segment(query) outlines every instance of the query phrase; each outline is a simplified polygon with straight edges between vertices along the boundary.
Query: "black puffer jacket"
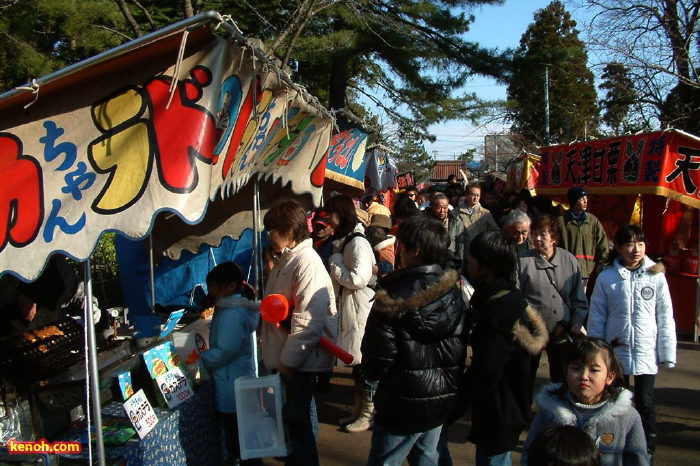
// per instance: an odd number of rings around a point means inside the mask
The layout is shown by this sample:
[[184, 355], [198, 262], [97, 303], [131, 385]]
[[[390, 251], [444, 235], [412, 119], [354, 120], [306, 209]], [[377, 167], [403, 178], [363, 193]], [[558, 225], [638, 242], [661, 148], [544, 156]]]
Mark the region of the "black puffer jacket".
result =
[[400, 270], [383, 278], [368, 319], [362, 343], [362, 369], [367, 380], [380, 380], [374, 399], [375, 407], [375, 422], [385, 428], [398, 433], [412, 433], [423, 432], [444, 424], [456, 404], [457, 383], [464, 368], [467, 338], [464, 305], [457, 282], [459, 276], [457, 271], [444, 271], [439, 265], [423, 265]]
[[504, 282], [495, 282], [490, 285], [482, 284], [477, 287], [471, 301], [472, 311], [476, 317], [476, 325], [471, 335], [472, 361], [466, 375], [466, 391], [472, 404], [472, 427], [469, 440], [488, 449], [494, 455], [515, 449], [519, 436], [526, 426], [529, 407], [527, 380], [533, 356], [542, 351], [548, 340], [547, 328], [539, 313], [529, 305], [514, 285]]

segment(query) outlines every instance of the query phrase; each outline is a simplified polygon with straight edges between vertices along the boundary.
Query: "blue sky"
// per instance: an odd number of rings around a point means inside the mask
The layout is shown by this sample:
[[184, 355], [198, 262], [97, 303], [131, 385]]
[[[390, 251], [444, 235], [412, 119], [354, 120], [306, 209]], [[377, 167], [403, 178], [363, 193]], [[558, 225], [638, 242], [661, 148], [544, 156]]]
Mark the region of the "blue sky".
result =
[[[486, 6], [474, 11], [475, 20], [470, 31], [466, 37], [468, 40], [477, 42], [486, 47], [496, 47], [500, 48], [517, 47], [522, 36], [529, 24], [533, 22], [534, 13], [538, 10], [547, 6], [552, 0], [507, 0], [504, 6]], [[438, 140], [434, 143], [425, 145], [428, 153], [440, 159], [448, 159], [465, 151], [483, 144], [485, 134], [490, 134], [503, 130], [495, 124], [487, 127], [472, 127], [469, 122], [461, 121], [453, 121], [431, 127]], [[506, 99], [506, 88], [492, 80], [484, 78], [477, 78], [471, 85], [467, 87], [466, 91], [476, 93], [480, 98], [489, 100]]]

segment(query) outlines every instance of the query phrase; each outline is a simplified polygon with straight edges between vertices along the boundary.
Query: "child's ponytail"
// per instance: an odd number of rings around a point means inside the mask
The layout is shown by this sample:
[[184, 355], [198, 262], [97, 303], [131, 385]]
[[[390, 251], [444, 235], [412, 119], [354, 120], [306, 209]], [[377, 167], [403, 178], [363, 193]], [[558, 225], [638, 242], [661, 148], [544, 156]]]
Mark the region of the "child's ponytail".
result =
[[243, 273], [241, 269], [235, 262], [227, 261], [216, 266], [207, 274], [206, 281], [208, 284], [215, 283], [219, 285], [225, 286], [235, 282], [238, 286], [237, 291], [242, 294], [245, 298], [251, 300], [255, 299], [255, 293], [253, 288], [245, 281]]

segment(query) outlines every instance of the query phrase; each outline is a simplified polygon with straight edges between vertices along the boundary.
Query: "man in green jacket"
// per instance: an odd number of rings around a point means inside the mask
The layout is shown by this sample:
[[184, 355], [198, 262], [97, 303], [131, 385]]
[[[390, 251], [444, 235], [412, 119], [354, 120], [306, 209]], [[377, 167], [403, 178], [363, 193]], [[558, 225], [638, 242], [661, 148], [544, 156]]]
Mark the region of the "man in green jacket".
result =
[[570, 209], [558, 218], [562, 228], [561, 247], [575, 256], [581, 268], [584, 288], [587, 286], [588, 280], [597, 267], [601, 267], [606, 261], [609, 249], [607, 237], [604, 229], [598, 218], [587, 212], [588, 202], [587, 194], [583, 187], [575, 186], [568, 190], [567, 196], [569, 201]]

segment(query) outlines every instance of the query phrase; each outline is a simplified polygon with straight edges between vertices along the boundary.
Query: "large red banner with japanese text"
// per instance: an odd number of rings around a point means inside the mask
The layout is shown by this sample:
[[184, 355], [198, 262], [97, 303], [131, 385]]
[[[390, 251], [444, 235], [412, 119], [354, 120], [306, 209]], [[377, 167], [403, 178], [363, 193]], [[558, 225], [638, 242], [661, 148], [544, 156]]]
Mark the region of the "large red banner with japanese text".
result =
[[700, 207], [700, 138], [677, 130], [668, 130], [571, 144], [545, 147], [541, 149], [541, 158], [538, 169], [537, 193], [546, 196], [564, 195], [571, 186], [583, 186], [590, 194], [658, 194], [697, 208]]
[[135, 50], [130, 57], [119, 56], [115, 67], [103, 62], [70, 77], [58, 92], [39, 89], [35, 101], [25, 108], [0, 106], [0, 273], [12, 271], [28, 280], [37, 277], [51, 253], [61, 251], [78, 260], [88, 259], [103, 231], [120, 231], [135, 239], [148, 235], [155, 215], [162, 210], [174, 212], [190, 225], [201, 221], [211, 200], [233, 196], [254, 177], [291, 187], [294, 193], [308, 193], [319, 204], [333, 120], [321, 107], [280, 79], [279, 71], [256, 59], [246, 46], [224, 38], [211, 37], [208, 42], [184, 49], [182, 60], [177, 60], [177, 42], [174, 49], [146, 53], [147, 47]]

